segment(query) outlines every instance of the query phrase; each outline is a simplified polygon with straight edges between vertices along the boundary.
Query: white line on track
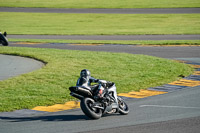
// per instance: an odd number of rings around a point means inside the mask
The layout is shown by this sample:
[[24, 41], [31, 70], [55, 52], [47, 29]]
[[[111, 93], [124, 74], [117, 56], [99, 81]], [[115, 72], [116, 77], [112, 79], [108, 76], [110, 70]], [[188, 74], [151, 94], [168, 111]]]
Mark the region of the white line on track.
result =
[[192, 107], [178, 106], [173, 106], [159, 105], [141, 105], [138, 107], [155, 107], [168, 108], [176, 108], [189, 109], [200, 109], [200, 107]]

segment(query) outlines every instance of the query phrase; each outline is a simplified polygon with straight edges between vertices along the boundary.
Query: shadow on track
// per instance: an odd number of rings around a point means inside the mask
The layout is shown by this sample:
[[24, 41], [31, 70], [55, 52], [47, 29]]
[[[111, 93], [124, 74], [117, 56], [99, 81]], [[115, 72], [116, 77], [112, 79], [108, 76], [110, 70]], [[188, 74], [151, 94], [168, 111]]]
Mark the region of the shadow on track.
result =
[[0, 117], [0, 121], [2, 118], [2, 120], [6, 120], [12, 122], [18, 122], [33, 121], [80, 121], [89, 120], [89, 118], [84, 115], [52, 115], [50, 116], [45, 116], [29, 117]]

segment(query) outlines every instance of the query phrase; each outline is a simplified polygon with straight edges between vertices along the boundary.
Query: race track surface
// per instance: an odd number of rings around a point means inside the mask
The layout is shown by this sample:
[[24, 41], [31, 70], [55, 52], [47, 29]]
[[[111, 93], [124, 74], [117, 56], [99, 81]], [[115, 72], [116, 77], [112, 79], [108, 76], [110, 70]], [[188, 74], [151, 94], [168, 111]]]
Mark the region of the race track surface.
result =
[[[115, 14], [193, 14], [200, 13], [200, 8], [153, 8], [125, 9], [67, 9], [47, 8], [16, 8], [4, 7], [0, 7], [0, 12], [24, 12], [45, 13], [94, 13]], [[12, 38], [23, 39], [23, 38], [30, 39], [54, 39], [75, 40], [198, 40], [200, 39], [200, 35], [8, 35], [8, 38]]]
[[20, 75], [26, 73], [36, 70], [44, 66], [45, 65], [41, 62], [33, 59], [27, 58], [17, 56], [5, 55], [1, 55], [0, 53], [0, 81], [2, 80], [6, 80], [6, 79]]
[[62, 49], [77, 50], [96, 51], [116, 52], [122, 52], [134, 54], [141, 54], [155, 56], [165, 58], [189, 58], [194, 57], [199, 58], [200, 56], [200, 46], [157, 46], [150, 46], [130, 45], [114, 45], [110, 44], [102, 45], [88, 45], [90, 46], [83, 44], [70, 44], [58, 43], [54, 43], [28, 44], [22, 44], [14, 42], [11, 42], [9, 46], [16, 47], [25, 47], [44, 48], [51, 48]]
[[8, 39], [10, 38], [25, 39], [23, 38], [30, 39], [54, 39], [71, 40], [198, 40], [200, 39], [200, 35], [8, 35]]
[[[169, 131], [173, 132], [178, 131], [182, 131], [182, 133], [188, 133], [185, 131], [191, 131], [191, 133], [198, 133], [199, 129], [200, 115], [200, 96], [200, 87], [193, 87], [161, 95], [140, 99], [126, 99], [127, 104], [128, 104], [131, 112], [127, 115], [120, 115], [116, 114], [112, 115], [107, 115], [98, 120], [90, 120], [84, 115], [80, 109], [77, 109], [53, 113], [25, 114], [17, 116], [0, 116], [0, 132], [19, 133], [56, 133], [65, 133], [90, 131], [99, 130], [96, 132], [101, 132], [101, 131], [114, 133], [119, 131], [128, 132], [133, 132], [130, 129], [137, 127], [136, 133], [141, 131], [152, 132], [164, 132]], [[161, 125], [161, 127], [154, 127], [154, 125]], [[171, 126], [174, 127], [167, 130], [165, 130]], [[191, 120], [195, 120], [191, 124]], [[152, 126], [148, 128], [151, 124]], [[181, 125], [180, 127], [177, 125]]]
[[0, 12], [27, 12], [44, 13], [95, 13], [112, 14], [185, 14], [196, 13], [200, 13], [200, 8], [147, 8], [129, 9], [131, 8], [125, 9], [92, 9], [94, 8], [88, 9], [72, 9], [64, 8], [60, 9], [56, 8], [14, 8], [4, 7], [0, 7]]
[[[92, 132], [103, 133], [101, 132], [117, 133], [122, 132], [133, 133], [162, 133], [174, 132], [189, 133], [187, 132], [195, 133], [199, 133], [200, 127], [200, 86], [193, 87], [187, 87], [179, 90], [164, 94], [140, 99], [130, 98], [126, 98], [125, 100], [129, 106], [131, 112], [127, 115], [120, 115], [116, 114], [112, 115], [107, 115], [98, 120], [90, 120], [84, 115], [80, 109], [69, 110], [51, 113], [48, 112], [32, 111], [26, 109], [13, 112], [8, 112], [0, 113], [0, 132], [19, 133], [51, 133]], [[46, 44], [22, 44], [11, 42], [9, 47], [25, 47], [48, 48], [52, 48], [74, 50], [104, 51], [109, 52], [124, 52], [132, 54], [142, 54], [166, 58], [190, 61], [200, 64], [200, 46], [178, 47], [155, 47], [151, 46], [147, 47], [143, 47], [130, 45], [106, 45], [92, 46], [68, 44], [56, 44], [52, 43]], [[44, 12], [75, 13], [94, 13], [124, 13], [128, 14], [139, 13], [163, 13], [161, 14], [170, 13], [199, 13], [199, 8], [169, 9], [149, 9], [142, 11], [144, 9], [124, 10], [120, 9], [120, 12], [115, 9], [107, 11], [97, 10], [85, 10], [75, 9], [68, 11], [70, 9], [54, 9], [43, 9], [39, 10], [30, 8], [29, 9], [17, 8], [0, 8], [0, 11], [13, 12]], [[199, 35], [193, 35], [189, 37], [184, 34], [182, 39], [180, 35], [174, 40], [195, 40], [199, 40]], [[159, 35], [155, 38], [151, 37], [155, 40], [162, 40], [167, 38], [162, 38], [163, 36]], [[176, 35], [166, 37], [173, 40]], [[107, 36], [101, 36], [95, 39], [103, 37], [104, 41]], [[132, 36], [126, 36], [126, 38], [135, 38]], [[25, 36], [21, 38], [27, 38], [30, 36]], [[18, 37], [10, 35], [11, 39], [13, 37]], [[84, 38], [76, 38], [80, 40]], [[145, 37], [140, 39], [145, 40]], [[140, 36], [136, 36], [138, 39]], [[146, 40], [150, 40], [150, 38], [146, 39]]]
[[[126, 116], [114, 114], [115, 115], [107, 115], [98, 120], [90, 120], [84, 115], [80, 109], [70, 110], [52, 113], [46, 112], [34, 111], [30, 111], [26, 110], [16, 111], [12, 113], [0, 113], [0, 132], [19, 133], [41, 133], [39, 132], [48, 133], [52, 133], [56, 132], [60, 133], [71, 132], [95, 132], [109, 132], [113, 133], [121, 131], [122, 132], [130, 132], [134, 131], [139, 133], [143, 131], [146, 132], [168, 132], [166, 131], [177, 132], [182, 131], [183, 133], [187, 133], [189, 131], [196, 133], [199, 131], [200, 111], [200, 85], [195, 87], [187, 87], [187, 88], [156, 96], [141, 99], [127, 98], [126, 101], [130, 108], [130, 113]], [[67, 49], [72, 49], [98, 51], [121, 52], [134, 53], [158, 56], [158, 57], [173, 58], [177, 58], [180, 60], [186, 60], [198, 63], [200, 64], [199, 53], [200, 47], [196, 46], [190, 47], [142, 47], [127, 45], [112, 45], [90, 46], [85, 46], [66, 44], [39, 44], [31, 45], [11, 43], [10, 47], [33, 47]], [[174, 128], [167, 129], [172, 126]], [[183, 126], [186, 124], [188, 126]]]

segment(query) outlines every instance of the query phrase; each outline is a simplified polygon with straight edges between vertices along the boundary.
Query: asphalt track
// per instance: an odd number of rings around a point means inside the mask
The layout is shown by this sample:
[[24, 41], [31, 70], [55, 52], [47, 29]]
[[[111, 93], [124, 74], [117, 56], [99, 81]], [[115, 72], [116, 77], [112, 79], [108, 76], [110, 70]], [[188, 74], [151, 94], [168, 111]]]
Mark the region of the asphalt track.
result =
[[8, 35], [8, 39], [10, 38], [21, 39], [25, 39], [23, 38], [30, 39], [52, 39], [57, 40], [55, 39], [68, 40], [198, 40], [200, 39], [200, 35]]
[[[200, 13], [200, 8], [151, 8], [127, 9], [68, 9], [48, 8], [16, 8], [4, 7], [0, 7], [0, 12], [23, 12], [44, 13], [94, 13], [115, 14], [189, 14]], [[53, 39], [74, 40], [198, 40], [200, 39], [200, 35], [8, 35], [8, 38], [12, 38], [23, 39], [23, 38], [30, 39]]]
[[45, 65], [41, 62], [33, 59], [16, 56], [6, 55], [0, 55], [0, 81], [3, 80], [5, 80], [11, 77], [13, 77], [26, 73], [36, 70], [44, 66]]
[[94, 13], [111, 14], [185, 14], [196, 13], [200, 13], [200, 8], [146, 8], [130, 9], [132, 8], [124, 9], [96, 9], [92, 8], [88, 9], [79, 9], [59, 8], [20, 8], [0, 7], [0, 12], [24, 12], [41, 13]]
[[[200, 93], [199, 88], [190, 88], [163, 95], [156, 96], [143, 99], [135, 100], [126, 100], [131, 110], [129, 114], [125, 116], [121, 115], [109, 115], [105, 116], [98, 120], [90, 120], [85, 116], [83, 114], [80, 109], [71, 110], [53, 113], [46, 113], [38, 115], [32, 115], [9, 117], [1, 117], [0, 126], [0, 130], [2, 133], [6, 132], [13, 133], [47, 133], [59, 133], [82, 132], [86, 131], [97, 132], [105, 132], [116, 133], [123, 132], [132, 133], [133, 131], [136, 133], [146, 132], [153, 133], [168, 132], [195, 133], [199, 133], [200, 115], [199, 95]], [[146, 105], [148, 105], [159, 105], [156, 107]], [[161, 107], [164, 105], [166, 107]]]
[[[108, 132], [112, 133], [123, 132], [134, 132], [138, 133], [143, 132], [181, 132], [186, 133], [190, 132], [195, 133], [199, 132], [200, 118], [200, 96], [200, 86], [195, 87], [190, 87], [176, 91], [161, 95], [140, 99], [126, 99], [127, 102], [130, 108], [130, 112], [128, 116], [114, 115], [107, 115], [96, 121], [88, 119], [82, 112], [80, 109], [71, 110], [52, 113], [26, 110], [16, 111], [12, 113], [6, 113], [0, 114], [0, 132], [19, 133], [31, 133], [44, 132], [52, 133], [56, 132], [60, 133], [71, 132], [95, 132]], [[138, 53], [142, 54], [151, 55], [167, 58], [177, 58], [183, 60], [189, 60], [193, 62], [200, 63], [199, 55], [200, 47], [196, 46], [188, 47], [142, 47], [126, 45], [109, 45], [91, 46], [64, 44], [38, 44], [32, 45], [11, 43], [10, 47], [35, 47], [67, 49], [80, 50], [88, 50], [118, 52]], [[182, 58], [180, 57], [187, 57], [188, 58]], [[172, 51], [169, 53], [167, 52]]]
[[62, 49], [77, 50], [96, 51], [116, 52], [123, 53], [138, 54], [142, 54], [147, 55], [160, 57], [165, 58], [199, 58], [200, 56], [200, 46], [181, 46], [183, 47], [177, 46], [162, 46], [164, 47], [158, 46], [148, 46], [132, 45], [114, 45], [110, 44], [102, 45], [94, 45], [90, 46], [82, 44], [71, 44], [55, 43], [51, 43], [31, 44], [22, 44], [15, 42], [11, 42], [9, 46], [16, 47], [25, 47], [44, 48], [51, 48]]
[[155, 96], [142, 99], [128, 99], [126, 100], [131, 110], [130, 111], [129, 115], [107, 115], [98, 120], [90, 120], [84, 115], [80, 109], [77, 109], [52, 113], [28, 114], [21, 114], [13, 116], [7, 116], [1, 117], [0, 126], [0, 132], [19, 133], [39, 133], [44, 132], [53, 133], [58, 132], [56, 133], [85, 132], [106, 132], [115, 133], [124, 132], [131, 133], [134, 131], [135, 133], [148, 132], [152, 133], [167, 132], [195, 133], [199, 133], [200, 115], [200, 106], [199, 99], [200, 92], [199, 87], [192, 87], [180, 90], [162, 95]]
[[[71, 110], [52, 113], [34, 111], [30, 112], [26, 110], [16, 111], [12, 113], [6, 113], [0, 114], [0, 132], [19, 133], [37, 133], [46, 132], [50, 133], [83, 132], [95, 132], [99, 133], [104, 132], [117, 133], [122, 132], [133, 133], [131, 132], [140, 133], [144, 132], [153, 133], [158, 133], [162, 132], [165, 133], [169, 132], [194, 133], [199, 133], [200, 129], [200, 85], [195, 87], [189, 87], [175, 91], [166, 94], [140, 99], [132, 99], [128, 98], [126, 100], [130, 108], [130, 114], [125, 116], [119, 115], [107, 115], [98, 120], [90, 120], [82, 113], [80, 109]], [[143, 47], [127, 45], [111, 45], [89, 46], [82, 45], [62, 44], [39, 44], [31, 45], [11, 43], [9, 47], [27, 47], [52, 48], [78, 50], [100, 51], [115, 52], [125, 52], [133, 54], [142, 54], [156, 56], [164, 58], [187, 60], [200, 64], [200, 47], [196, 46], [188, 47]]]

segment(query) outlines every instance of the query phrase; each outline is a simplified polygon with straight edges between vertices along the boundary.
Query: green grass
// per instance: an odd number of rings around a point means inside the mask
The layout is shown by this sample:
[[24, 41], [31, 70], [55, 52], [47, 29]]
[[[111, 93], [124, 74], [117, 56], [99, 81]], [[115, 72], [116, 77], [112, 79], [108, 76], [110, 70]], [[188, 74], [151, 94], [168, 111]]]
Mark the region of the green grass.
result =
[[62, 40], [58, 39], [54, 40], [50, 39], [9, 39], [9, 42], [16, 42], [39, 43], [67, 43], [88, 44], [117, 44], [140, 45], [181, 45], [200, 45], [200, 40], [132, 40], [134, 41], [128, 40]]
[[[178, 79], [180, 75], [187, 75], [191, 73], [193, 69], [187, 65], [178, 63], [173, 61], [159, 58], [142, 55], [134, 55], [122, 53], [93, 52], [83, 51], [76, 51], [49, 49], [26, 48], [4, 47], [0, 47], [0, 53], [16, 55], [34, 58], [48, 63], [41, 69], [16, 77], [0, 82], [0, 112], [5, 111], [10, 111], [20, 109], [30, 109], [36, 106], [43, 105], [51, 105], [57, 103], [63, 103], [67, 101], [74, 100], [69, 94], [68, 87], [75, 84], [81, 69], [89, 69], [94, 77], [116, 82], [118, 93], [140, 90], [164, 84]], [[40, 34], [73, 35], [115, 35], [154, 34], [200, 34], [200, 14], [110, 14], [83, 14], [29, 13], [12, 13], [0, 12], [1, 31], [6, 31], [10, 34]], [[163, 8], [200, 7], [200, 0], [168, 0], [164, 1], [152, 0], [127, 0], [123, 1], [119, 0], [112, 1], [98, 0], [59, 0], [55, 1], [43, 0], [0, 0], [0, 7], [40, 7], [63, 8]], [[142, 41], [115, 41], [111, 40], [107, 41], [87, 40], [51, 40], [17, 39], [8, 39], [12, 41], [50, 42], [61, 43], [87, 43], [130, 44], [169, 44], [186, 44], [195, 45], [199, 44], [199, 40]]]
[[200, 7], [200, 1], [198, 0], [0, 0], [0, 6], [5, 7], [42, 7], [61, 8], [171, 8], [190, 7]]
[[14, 13], [0, 12], [0, 19], [1, 25], [0, 30], [9, 32], [7, 34], [40, 34], [77, 35], [122, 35], [145, 34], [200, 34], [200, 14], [64, 14], [50, 13], [52, 14], [44, 13]]
[[116, 84], [118, 93], [148, 88], [171, 82], [178, 79], [180, 75], [186, 75], [190, 74], [193, 70], [192, 68], [185, 64], [178, 63], [174, 61], [160, 58], [142, 55], [136, 55], [121, 53], [96, 52], [82, 51], [59, 50], [53, 49], [25, 48], [9, 47], [0, 47], [0, 54], [9, 54], [28, 57], [34, 58], [48, 63], [41, 69], [16, 77], [11, 78], [7, 80], [0, 81], [0, 111], [10, 111], [19, 109], [32, 108], [39, 105], [51, 105], [57, 103], [63, 103], [73, 99], [69, 94], [68, 87], [75, 85], [76, 81], [79, 76], [80, 70], [85, 68], [89, 69], [94, 77], [111, 81], [114, 81]]

